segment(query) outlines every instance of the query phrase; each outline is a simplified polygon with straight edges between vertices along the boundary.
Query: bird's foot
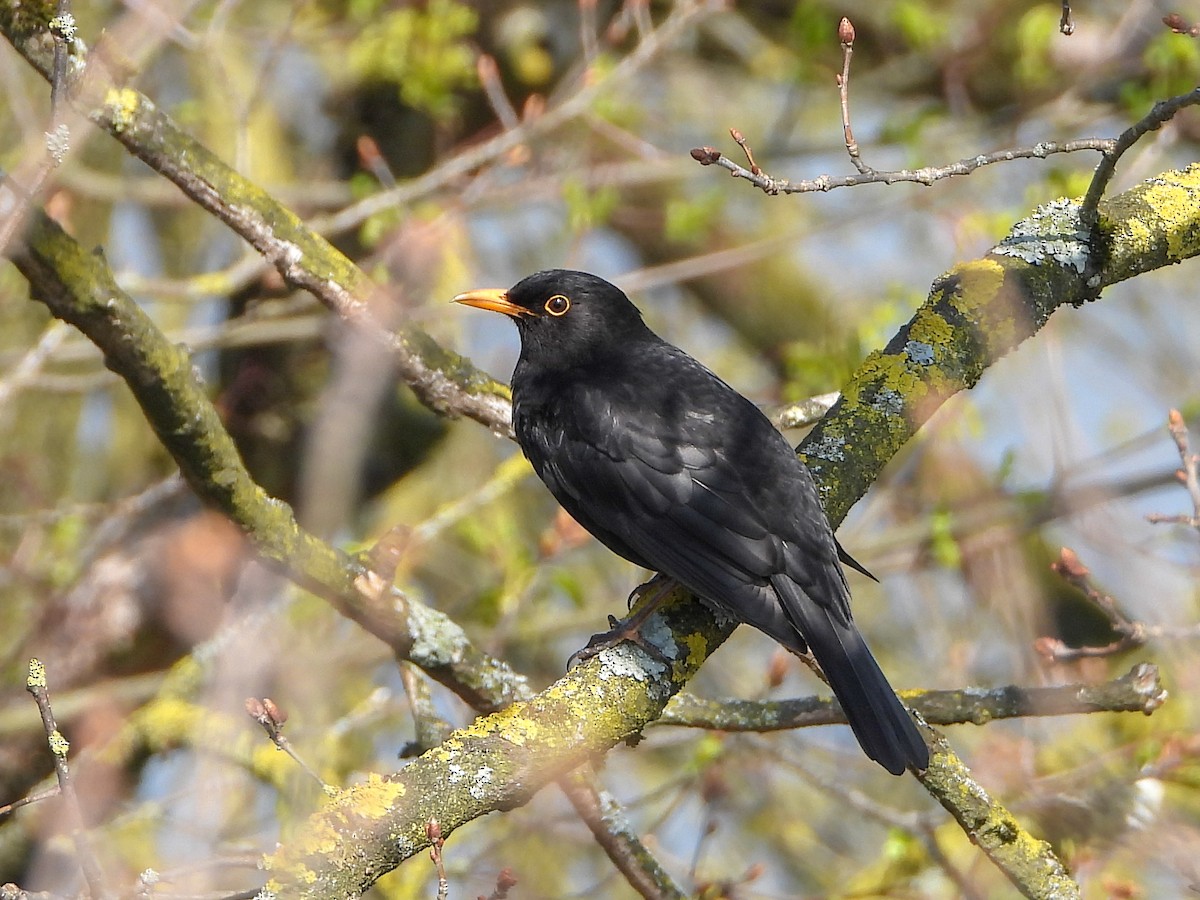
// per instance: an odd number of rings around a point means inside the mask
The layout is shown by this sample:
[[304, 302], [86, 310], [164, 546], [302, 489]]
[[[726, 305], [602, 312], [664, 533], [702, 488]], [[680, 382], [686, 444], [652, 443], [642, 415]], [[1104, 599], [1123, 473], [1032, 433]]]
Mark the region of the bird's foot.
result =
[[568, 660], [568, 669], [624, 642], [633, 643], [649, 656], [669, 667], [672, 663], [662, 650], [641, 635], [640, 628], [646, 617], [642, 612], [622, 621], [613, 616], [609, 616], [610, 630], [592, 635], [586, 646], [573, 654]]
[[650, 615], [655, 611], [674, 583], [666, 579], [656, 579], [647, 591], [645, 586], [636, 589], [631, 595], [631, 601], [635, 596], [640, 600], [644, 595], [646, 599], [643, 607], [622, 620], [609, 616], [610, 630], [592, 636], [585, 647], [573, 654], [568, 661], [568, 669], [599, 654], [605, 650], [627, 641], [641, 648], [647, 655], [669, 667], [672, 662], [661, 649], [644, 637], [640, 630]]

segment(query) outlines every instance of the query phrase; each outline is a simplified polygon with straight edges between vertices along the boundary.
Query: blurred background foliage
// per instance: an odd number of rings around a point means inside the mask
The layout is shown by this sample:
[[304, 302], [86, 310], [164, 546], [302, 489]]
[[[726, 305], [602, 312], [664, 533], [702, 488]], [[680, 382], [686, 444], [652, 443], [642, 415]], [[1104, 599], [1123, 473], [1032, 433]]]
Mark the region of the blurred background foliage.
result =
[[[770, 174], [798, 178], [849, 172], [838, 113], [839, 16], [857, 26], [850, 106], [865, 161], [878, 168], [929, 165], [1039, 141], [1115, 135], [1159, 100], [1200, 81], [1200, 40], [1164, 29], [1159, 2], [1101, 0], [1075, 8], [1076, 34], [1059, 34], [1060, 4], [1016, 0], [709, 4], [348, 0], [76, 4], [86, 42], [130, 16], [164, 16], [169, 27], [134, 83], [221, 156], [318, 224], [389, 292], [385, 321], [415, 323], [505, 381], [516, 354], [516, 334], [504, 321], [448, 306], [452, 294], [558, 265], [588, 269], [622, 283], [660, 333], [690, 350], [767, 408], [834, 389], [907, 318], [940, 271], [984, 251], [1037, 204], [1084, 191], [1095, 158], [1084, 154], [1000, 165], [927, 188], [899, 184], [772, 199], [688, 158], [695, 145], [737, 154], [727, 128], [741, 129]], [[103, 863], [119, 885], [152, 868], [164, 874], [154, 896], [244, 887], [258, 878], [253, 862], [318, 802], [319, 792], [240, 713], [245, 696], [269, 696], [288, 709], [291, 741], [323, 778], [341, 785], [395, 767], [414, 730], [395, 663], [378, 643], [320, 603], [253, 565], [240, 537], [172, 481], [173, 465], [98, 354], [33, 302], [15, 269], [0, 265], [0, 685], [0, 803], [46, 787], [51, 767], [34, 709], [22, 689], [28, 656], [45, 660]], [[839, 537], [882, 581], [852, 580], [858, 617], [897, 688], [987, 686], [1111, 678], [1141, 659], [1162, 665], [1172, 700], [1154, 716], [1103, 715], [951, 727], [949, 736], [984, 784], [1063, 854], [1091, 896], [1180, 896], [1200, 883], [1197, 640], [1164, 640], [1118, 657], [1047, 666], [1032, 649], [1038, 637], [1104, 644], [1105, 624], [1047, 565], [1068, 544], [1134, 619], [1183, 629], [1198, 620], [1196, 531], [1146, 523], [1147, 512], [1187, 512], [1165, 416], [1175, 406], [1197, 425], [1200, 316], [1194, 263], [1121, 284], [1088, 308], [1067, 312], [937, 415], [851, 514]], [[470, 421], [443, 421], [413, 401], [382, 354], [259, 263], [240, 241], [101, 133], [79, 137], [46, 206], [84, 245], [101, 247], [123, 284], [194, 358], [256, 478], [320, 533], [353, 550], [401, 525], [400, 585], [461, 622], [477, 642], [544, 686], [643, 576], [586, 537], [556, 507], [512, 447]], [[861, 756], [844, 727], [753, 737], [654, 728], [638, 748], [614, 750], [601, 777], [677, 879], [706, 896], [1002, 897], [1009, 888], [912, 780], [894, 781]], [[513, 868], [521, 897], [632, 896], [559, 794], [545, 790], [528, 808], [475, 823], [448, 842], [445, 859], [456, 894], [489, 894], [501, 867]], [[79, 875], [54, 801], [0, 819], [0, 880], [71, 894]], [[702, 695], [766, 698], [810, 694], [818, 685], [759, 634], [739, 632], [692, 685]], [[42, 144], [49, 92], [7, 45], [0, 49], [0, 166], [10, 171]], [[1115, 189], [1197, 159], [1200, 115], [1190, 109], [1125, 157]], [[463, 176], [424, 180], [445, 161], [601, 83], [569, 117]], [[416, 858], [373, 889], [378, 897], [432, 897], [432, 867]], [[412, 188], [384, 211], [356, 217], [353, 204], [400, 184]], [[455, 725], [471, 713], [438, 688], [437, 709]]]

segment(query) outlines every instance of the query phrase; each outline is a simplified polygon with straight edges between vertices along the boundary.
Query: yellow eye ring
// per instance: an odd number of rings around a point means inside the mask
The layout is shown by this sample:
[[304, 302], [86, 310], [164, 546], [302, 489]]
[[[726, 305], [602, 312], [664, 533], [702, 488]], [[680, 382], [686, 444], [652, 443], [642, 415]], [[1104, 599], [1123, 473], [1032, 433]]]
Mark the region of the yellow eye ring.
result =
[[556, 294], [548, 299], [543, 307], [550, 315], [558, 317], [564, 315], [570, 308], [570, 299], [564, 295]]

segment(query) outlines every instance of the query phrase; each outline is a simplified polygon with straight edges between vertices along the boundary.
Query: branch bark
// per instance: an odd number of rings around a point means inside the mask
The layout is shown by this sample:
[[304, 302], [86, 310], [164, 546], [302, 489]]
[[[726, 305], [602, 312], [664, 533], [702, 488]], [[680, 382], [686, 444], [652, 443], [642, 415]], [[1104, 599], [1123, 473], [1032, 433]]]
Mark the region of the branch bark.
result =
[[[982, 725], [998, 719], [1081, 714], [1099, 712], [1141, 712], [1149, 716], [1167, 699], [1156, 665], [1141, 663], [1117, 679], [1098, 684], [1077, 683], [1042, 687], [1024, 687], [1013, 685], [989, 689], [906, 691], [900, 694], [906, 705], [931, 725], [970, 724]], [[750, 701], [733, 699], [707, 700], [687, 693], [676, 696], [653, 725], [691, 727], [730, 732], [765, 732], [819, 725], [847, 723], [847, 719], [834, 698], [818, 697], [772, 701]]]

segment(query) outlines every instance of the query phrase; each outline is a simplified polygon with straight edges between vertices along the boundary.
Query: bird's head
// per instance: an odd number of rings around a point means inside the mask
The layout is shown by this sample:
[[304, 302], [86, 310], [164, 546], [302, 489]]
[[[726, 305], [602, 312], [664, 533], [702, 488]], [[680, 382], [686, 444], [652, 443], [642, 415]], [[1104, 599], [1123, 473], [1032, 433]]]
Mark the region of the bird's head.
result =
[[571, 365], [604, 354], [650, 333], [642, 321], [640, 312], [619, 288], [596, 276], [579, 271], [557, 269], [540, 272], [525, 278], [509, 289], [486, 289], [470, 291], [457, 295], [454, 302], [502, 313], [516, 322], [522, 343], [522, 354], [527, 360], [546, 365]]

